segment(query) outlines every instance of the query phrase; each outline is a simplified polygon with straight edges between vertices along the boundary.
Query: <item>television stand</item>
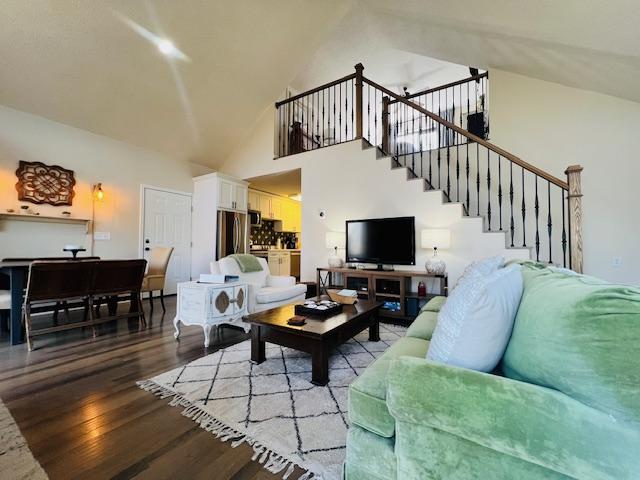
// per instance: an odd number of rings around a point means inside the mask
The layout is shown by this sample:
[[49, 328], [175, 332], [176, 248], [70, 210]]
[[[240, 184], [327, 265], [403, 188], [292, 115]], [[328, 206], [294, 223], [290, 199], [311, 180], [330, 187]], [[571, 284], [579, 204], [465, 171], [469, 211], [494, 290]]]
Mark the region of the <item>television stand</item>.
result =
[[384, 268], [384, 265], [380, 264], [378, 264], [377, 267], [369, 267], [363, 268], [360, 270], [369, 271], [394, 271], [394, 269], [392, 265], [390, 268]]
[[[448, 295], [448, 274], [431, 274], [423, 270], [388, 270], [323, 267], [317, 269], [317, 296], [326, 294], [327, 289], [339, 289], [346, 288], [357, 291], [358, 298], [378, 301], [384, 304], [378, 315], [406, 321], [413, 320], [418, 313], [421, 306], [435, 295]], [[421, 296], [413, 289], [420, 280], [426, 282], [433, 293]]]

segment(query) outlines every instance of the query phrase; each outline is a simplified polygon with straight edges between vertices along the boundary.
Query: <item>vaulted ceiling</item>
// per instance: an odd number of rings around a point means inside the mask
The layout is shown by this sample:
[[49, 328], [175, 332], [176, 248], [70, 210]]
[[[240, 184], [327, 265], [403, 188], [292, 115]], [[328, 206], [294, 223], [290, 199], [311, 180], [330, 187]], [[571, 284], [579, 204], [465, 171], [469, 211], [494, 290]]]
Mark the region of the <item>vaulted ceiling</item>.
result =
[[[640, 101], [637, 79], [640, 72], [640, 34], [635, 23], [640, 16], [640, 3], [635, 0], [534, 0], [467, 0], [444, 2], [437, 0], [341, 0], [215, 1], [181, 0], [82, 0], [3, 0], [0, 18], [0, 104], [170, 155], [212, 166], [218, 165], [244, 140], [260, 114], [276, 100], [287, 85], [303, 85], [330, 80], [334, 72], [350, 73], [356, 57], [372, 62], [366, 73], [382, 75], [387, 64], [392, 71], [384, 81], [399, 83], [404, 71], [414, 78], [443, 65], [442, 60], [488, 69], [498, 68], [550, 81]], [[189, 59], [168, 61], [139, 31], [171, 39]], [[395, 60], [389, 63], [382, 51], [390, 52]], [[419, 66], [418, 57], [432, 57]]]
[[[245, 0], [211, 1], [189, 0], [2, 0], [0, 19], [0, 104], [170, 155], [210, 165], [221, 162], [243, 138], [261, 112], [279, 96], [334, 25], [346, 13], [349, 3], [342, 0], [287, 0], [267, 1]], [[135, 30], [170, 38], [189, 59], [169, 62], [154, 45]]]

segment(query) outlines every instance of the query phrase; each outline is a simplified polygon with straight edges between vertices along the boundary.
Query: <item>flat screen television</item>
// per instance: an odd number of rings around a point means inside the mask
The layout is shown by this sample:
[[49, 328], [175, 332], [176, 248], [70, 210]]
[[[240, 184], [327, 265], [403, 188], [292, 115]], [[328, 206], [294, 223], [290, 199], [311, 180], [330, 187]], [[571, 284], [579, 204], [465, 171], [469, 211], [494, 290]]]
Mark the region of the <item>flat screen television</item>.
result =
[[415, 217], [397, 217], [393, 218], [387, 218], [356, 220], [346, 221], [346, 262], [351, 263], [368, 263], [377, 264], [379, 269], [384, 265], [415, 265]]

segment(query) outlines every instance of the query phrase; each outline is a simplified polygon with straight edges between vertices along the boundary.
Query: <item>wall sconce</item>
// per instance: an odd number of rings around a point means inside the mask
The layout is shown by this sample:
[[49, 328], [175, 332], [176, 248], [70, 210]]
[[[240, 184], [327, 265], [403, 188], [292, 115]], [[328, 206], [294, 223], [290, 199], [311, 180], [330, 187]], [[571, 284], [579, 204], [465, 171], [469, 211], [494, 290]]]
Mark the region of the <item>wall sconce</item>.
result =
[[104, 191], [102, 190], [101, 183], [98, 183], [93, 185], [93, 193], [94, 199], [98, 201], [102, 201], [104, 198]]

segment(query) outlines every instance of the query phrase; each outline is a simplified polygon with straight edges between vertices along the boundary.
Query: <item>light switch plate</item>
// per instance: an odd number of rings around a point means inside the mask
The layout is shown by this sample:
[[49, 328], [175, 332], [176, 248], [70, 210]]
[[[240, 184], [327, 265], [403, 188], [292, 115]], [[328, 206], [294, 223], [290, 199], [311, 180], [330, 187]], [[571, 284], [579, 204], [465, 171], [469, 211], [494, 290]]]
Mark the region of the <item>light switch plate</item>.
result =
[[98, 231], [94, 232], [94, 240], [101, 240], [103, 241], [110, 240], [110, 232], [96, 232]]

